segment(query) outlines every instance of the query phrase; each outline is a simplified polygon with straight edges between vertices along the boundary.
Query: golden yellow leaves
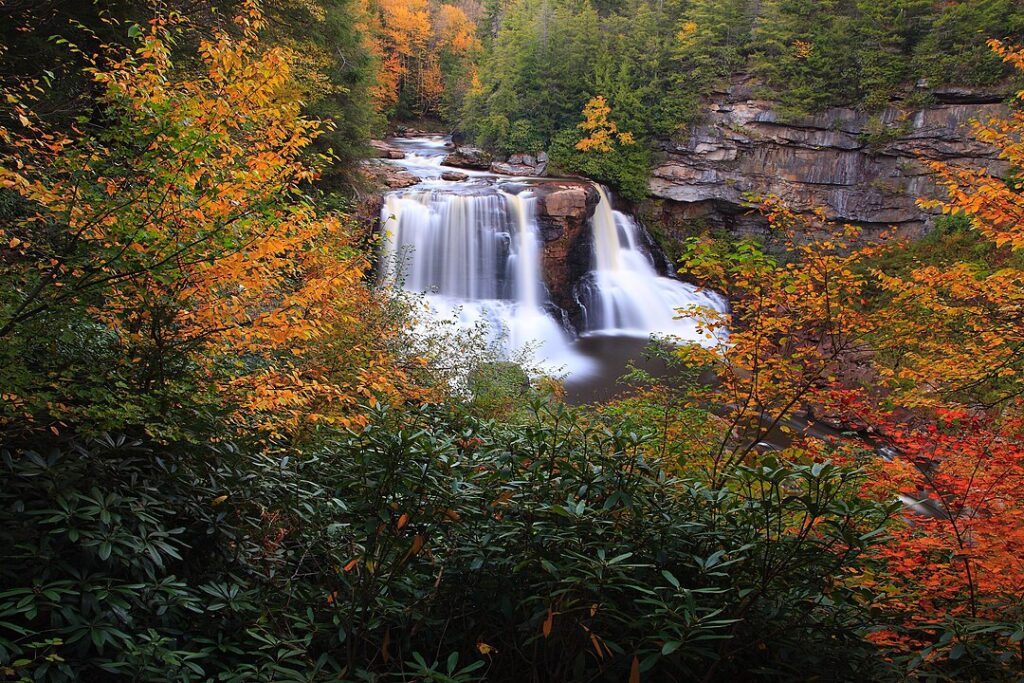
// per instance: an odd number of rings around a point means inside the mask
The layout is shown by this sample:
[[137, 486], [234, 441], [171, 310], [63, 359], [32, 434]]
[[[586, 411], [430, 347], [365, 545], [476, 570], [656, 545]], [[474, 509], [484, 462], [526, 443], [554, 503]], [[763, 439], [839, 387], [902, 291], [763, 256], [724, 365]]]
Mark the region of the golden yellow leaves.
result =
[[438, 10], [435, 21], [435, 32], [442, 45], [448, 46], [455, 54], [461, 54], [479, 50], [481, 46], [479, 41], [476, 37], [476, 26], [462, 8], [451, 4], [442, 4]]
[[814, 46], [812, 42], [801, 40], [795, 40], [793, 44], [793, 48], [796, 56], [798, 59], [805, 60], [812, 56], [814, 50]]
[[382, 111], [396, 104], [401, 91], [411, 92], [422, 109], [428, 110], [437, 106], [444, 91], [445, 85], [439, 59], [441, 53], [446, 52], [461, 62], [466, 70], [472, 70], [473, 61], [481, 48], [476, 32], [475, 24], [461, 7], [453, 4], [434, 4], [424, 0], [370, 0], [365, 5], [365, 32], [370, 50], [378, 57], [379, 66], [373, 94], [378, 110]]
[[611, 108], [603, 96], [599, 95], [588, 101], [583, 110], [584, 121], [577, 126], [589, 135], [574, 145], [577, 150], [585, 152], [594, 151], [601, 153], [607, 153], [612, 151], [615, 144], [626, 145], [636, 144], [632, 134], [628, 132], [620, 132], [617, 123], [609, 118]]
[[698, 24], [690, 19], [682, 23], [679, 30], [676, 35], [676, 39], [685, 46], [690, 45], [692, 39], [698, 31]]
[[[172, 31], [164, 20], [133, 31], [139, 49], [91, 70], [119, 134], [99, 139], [80, 134], [76, 141], [38, 131], [11, 141], [17, 154], [4, 160], [0, 181], [39, 207], [39, 212], [15, 226], [5, 244], [18, 251], [23, 279], [30, 283], [46, 272], [42, 295], [61, 288], [71, 292], [54, 296], [63, 302], [85, 287], [102, 287], [102, 302], [88, 311], [120, 338], [130, 359], [151, 359], [151, 330], [159, 329], [161, 345], [189, 350], [188, 363], [207, 375], [221, 402], [235, 413], [240, 429], [261, 428], [272, 434], [297, 433], [312, 422], [358, 428], [363, 419], [354, 408], [362, 400], [396, 400], [407, 388], [407, 375], [394, 367], [387, 343], [400, 324], [376, 313], [381, 303], [362, 280], [369, 263], [350, 238], [351, 228], [340, 216], [323, 214], [295, 198], [317, 172], [307, 150], [324, 126], [305, 117], [292, 81], [291, 56], [285, 49], [261, 49], [258, 33], [263, 20], [256, 3], [248, 1], [239, 20], [243, 36], [217, 35], [201, 44], [202, 73], [175, 68], [171, 61]], [[68, 238], [47, 243], [74, 243], [95, 256], [71, 267], [62, 253], [22, 254], [34, 231], [55, 217]], [[109, 163], [125, 157], [130, 164]], [[24, 170], [8, 171], [16, 162]]]

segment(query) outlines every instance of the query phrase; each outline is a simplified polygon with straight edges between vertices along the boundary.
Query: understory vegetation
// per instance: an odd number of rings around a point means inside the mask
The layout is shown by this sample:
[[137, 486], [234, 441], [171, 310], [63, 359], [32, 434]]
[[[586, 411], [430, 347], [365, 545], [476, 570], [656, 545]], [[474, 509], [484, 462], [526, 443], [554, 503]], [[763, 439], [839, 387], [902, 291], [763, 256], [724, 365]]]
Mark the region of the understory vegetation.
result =
[[[448, 77], [475, 89], [466, 56], [481, 48], [459, 13], [413, 2], [375, 4], [378, 22], [350, 31], [356, 5], [326, 2], [261, 5], [229, 4], [235, 16], [202, 22], [176, 13], [103, 15], [89, 48], [71, 46], [69, 75], [33, 74], [23, 41], [6, 44], [0, 144], [0, 679], [18, 681], [729, 681], [742, 680], [1015, 681], [1024, 673], [1024, 295], [1021, 112], [973, 128], [1014, 170], [1004, 179], [934, 161], [930, 168], [945, 191], [943, 228], [922, 242], [866, 241], [857, 230], [763, 201], [771, 242], [692, 240], [682, 247], [684, 269], [731, 298], [729, 314], [691, 310], [715, 345], [654, 345], [674, 371], [666, 378], [631, 371], [622, 398], [599, 405], [567, 407], [558, 384], [490, 351], [475, 333], [413, 335], [419, 304], [371, 284], [373, 241], [349, 214], [329, 209], [374, 117], [406, 110], [421, 114], [457, 104], [438, 83]], [[583, 90], [567, 79], [536, 111], [511, 114], [508, 139], [550, 141], [586, 173], [609, 174], [608, 158], [641, 167], [647, 135], [612, 90]], [[514, 53], [564, 73], [590, 57], [555, 29], [598, 39], [597, 24], [622, 22], [624, 7], [551, 4], [550, 43], [572, 54]], [[1018, 13], [997, 2], [946, 3], [898, 55], [925, 63], [945, 21], [981, 26]], [[970, 71], [989, 81], [1024, 66], [1024, 53], [994, 40]], [[326, 33], [294, 34], [282, 29], [281, 7], [301, 11]], [[509, 12], [494, 41], [520, 39], [511, 27], [528, 2], [475, 9]], [[54, 81], [78, 93], [80, 104], [55, 107]], [[601, 79], [627, 75], [596, 50]], [[521, 106], [530, 100], [491, 80], [487, 86]], [[421, 29], [420, 42], [404, 43], [403, 21]], [[323, 99], [309, 98], [310, 75], [323, 79]], [[797, 3], [764, 3], [764, 12], [795, 11]], [[620, 82], [621, 97], [650, 95]], [[646, 4], [634, 15], [660, 26]], [[876, 4], [855, 2], [859, 18]]]
[[[724, 680], [748, 671], [795, 678], [809, 664], [847, 673], [885, 667], [855, 631], [869, 620], [870, 602], [850, 578], [870, 564], [866, 557], [893, 507], [858, 498], [859, 473], [832, 465], [768, 460], [732, 471], [720, 488], [710, 488], [700, 476], [673, 473], [647, 455], [649, 434], [622, 431], [539, 400], [518, 419], [497, 425], [434, 407], [371, 410], [360, 432], [327, 435], [290, 457], [231, 443], [185, 446], [107, 435], [85, 442], [69, 438], [33, 439], [31, 448], [7, 443], [2, 535], [6, 549], [0, 605], [8, 631], [1, 642], [11, 671], [30, 677], [101, 680], [108, 674], [143, 680], [337, 680], [517, 680], [538, 676], [546, 680], [626, 679], [632, 667], [659, 677], [694, 679], [713, 666]], [[774, 527], [795, 523], [801, 528], [781, 535]], [[805, 650], [812, 642], [821, 657], [813, 663]]]

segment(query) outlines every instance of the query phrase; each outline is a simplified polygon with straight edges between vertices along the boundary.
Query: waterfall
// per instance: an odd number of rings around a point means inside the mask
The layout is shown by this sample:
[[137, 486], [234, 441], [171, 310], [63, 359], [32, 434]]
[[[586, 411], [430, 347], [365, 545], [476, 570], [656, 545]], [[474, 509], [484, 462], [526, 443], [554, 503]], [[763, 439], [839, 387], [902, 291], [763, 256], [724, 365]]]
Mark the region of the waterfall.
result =
[[719, 311], [724, 310], [724, 301], [713, 293], [699, 291], [690, 284], [658, 275], [651, 257], [640, 245], [639, 236], [640, 226], [629, 216], [613, 209], [605, 189], [599, 186], [600, 200], [591, 221], [593, 248], [593, 270], [581, 285], [581, 299], [586, 311], [587, 331], [591, 333], [616, 334], [645, 337], [651, 334], [671, 335], [684, 340], [712, 343], [697, 333], [699, 319], [678, 316], [676, 310], [699, 306]]
[[466, 330], [486, 323], [492, 338], [509, 357], [526, 348], [536, 349], [547, 370], [581, 371], [588, 363], [570, 349], [571, 338], [544, 306], [547, 299], [540, 272], [541, 253], [535, 197], [528, 193], [511, 194], [486, 186], [466, 195], [449, 189], [415, 190], [387, 195], [381, 213], [384, 236], [381, 272], [387, 284], [425, 295], [436, 319], [454, 321]]
[[541, 292], [542, 288], [539, 270], [540, 260], [540, 251], [535, 218], [536, 214], [536, 197], [520, 194], [512, 194], [501, 192], [503, 196], [515, 215], [517, 229], [516, 234], [516, 243], [517, 249], [510, 254], [510, 269], [515, 274], [516, 298], [522, 305], [537, 308], [541, 305]]
[[[387, 161], [420, 177], [420, 185], [387, 194], [381, 212], [383, 233], [380, 269], [383, 284], [422, 294], [430, 312], [420, 329], [430, 329], [432, 322], [453, 322], [458, 333], [477, 340], [467, 330], [486, 329], [494, 346], [509, 359], [517, 359], [525, 349], [536, 353], [532, 363], [545, 371], [577, 378], [601, 375], [617, 363], [595, 353], [592, 339], [578, 341], [563, 325], [561, 312], [552, 304], [543, 283], [543, 245], [538, 224], [538, 199], [531, 190], [506, 191], [510, 186], [488, 172], [458, 169], [470, 178], [460, 182], [441, 179], [444, 157], [450, 146], [444, 138], [400, 138], [391, 142], [408, 154], [405, 159]], [[607, 192], [599, 186], [600, 201], [590, 222], [591, 270], [575, 287], [582, 311], [584, 336], [613, 342], [615, 337], [646, 337], [653, 333], [712, 345], [698, 332], [699, 318], [678, 316], [676, 310], [700, 305], [723, 311], [726, 305], [720, 297], [671, 278], [659, 276], [643, 239], [642, 228], [630, 217], [613, 209]]]

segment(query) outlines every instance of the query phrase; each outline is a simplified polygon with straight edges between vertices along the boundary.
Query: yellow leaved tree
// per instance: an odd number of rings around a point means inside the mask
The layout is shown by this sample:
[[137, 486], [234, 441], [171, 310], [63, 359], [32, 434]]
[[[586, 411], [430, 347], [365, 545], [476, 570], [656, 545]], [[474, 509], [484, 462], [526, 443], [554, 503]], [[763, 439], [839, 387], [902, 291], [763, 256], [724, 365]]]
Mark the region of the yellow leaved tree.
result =
[[611, 108], [604, 96], [598, 95], [588, 101], [583, 110], [584, 121], [577, 126], [586, 133], [586, 137], [576, 143], [575, 148], [582, 152], [593, 151], [604, 153], [611, 152], [615, 144], [624, 145], [631, 145], [636, 143], [632, 133], [619, 130], [617, 123], [610, 118]]
[[[27, 336], [69, 325], [102, 325], [92, 331], [128, 362], [126, 369], [100, 368], [101, 380], [134, 396], [155, 396], [152, 412], [162, 416], [205, 391], [208, 403], [230, 411], [241, 425], [294, 434], [313, 422], [359, 425], [358, 402], [405, 395], [407, 379], [393, 361], [389, 341], [399, 328], [379, 312], [384, 305], [362, 281], [368, 264], [343, 216], [319, 212], [305, 194], [318, 166], [308, 147], [325, 125], [304, 117], [291, 78], [291, 54], [282, 48], [261, 49], [258, 36], [265, 20], [253, 2], [237, 20], [238, 38], [221, 33], [199, 45], [200, 73], [176, 69], [171, 53], [175, 24], [164, 19], [131, 30], [138, 48], [127, 54], [91, 57], [91, 74], [101, 90], [105, 127], [96, 133], [74, 130], [70, 136], [50, 131], [32, 115], [31, 87], [8, 89], [8, 100], [18, 109], [18, 122], [0, 132], [7, 147], [0, 168], [0, 186], [21, 198], [19, 218], [1, 227], [3, 295], [0, 299], [0, 341], [15, 353]], [[58, 424], [89, 408], [89, 397], [75, 397], [21, 378], [31, 371], [12, 373], [7, 404]]]

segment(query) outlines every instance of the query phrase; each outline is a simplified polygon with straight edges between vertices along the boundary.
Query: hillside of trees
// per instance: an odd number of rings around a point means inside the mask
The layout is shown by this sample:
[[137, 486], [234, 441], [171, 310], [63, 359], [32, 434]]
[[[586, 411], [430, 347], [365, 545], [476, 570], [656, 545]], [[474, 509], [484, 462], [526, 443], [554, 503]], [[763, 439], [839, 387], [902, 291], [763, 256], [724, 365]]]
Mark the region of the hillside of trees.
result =
[[743, 70], [795, 113], [839, 104], [870, 108], [915, 97], [917, 82], [1012, 89], [1024, 71], [1024, 8], [1015, 2], [661, 0], [657, 2], [358, 0], [1, 1], [0, 15], [0, 680], [21, 681], [857, 681], [1019, 681], [1024, 664], [1024, 89], [1006, 118], [975, 123], [970, 134], [995, 149], [1011, 170], [1004, 178], [934, 160], [928, 166], [944, 193], [939, 227], [921, 240], [866, 240], [858, 228], [798, 214], [771, 197], [758, 205], [770, 227], [763, 240], [701, 237], [680, 245], [679, 269], [729, 298], [729, 312], [695, 311], [713, 345], [651, 343], [670, 375], [629, 372], [615, 400], [570, 407], [559, 383], [501, 357], [483, 334], [425, 326], [418, 298], [374, 285], [376, 238], [350, 207], [366, 182], [358, 171], [370, 137], [400, 123], [439, 120], [505, 152], [545, 149], [564, 167], [636, 192], [653, 137], [678, 135], [700, 115], [700, 97]]
[[[510, 153], [550, 148], [559, 166], [607, 182], [634, 199], [643, 197], [650, 159], [649, 142], [657, 137], [685, 137], [686, 128], [700, 120], [703, 98], [739, 73], [755, 78], [759, 97], [776, 100], [791, 117], [839, 105], [875, 110], [892, 105], [912, 108], [929, 103], [929, 90], [947, 85], [981, 87], [1004, 86], [1011, 72], [984, 44], [991, 37], [1017, 42], [1024, 38], [1024, 7], [1012, 0], [937, 3], [930, 0], [877, 1], [873, 0], [669, 0], [662, 2], [580, 2], [576, 0], [518, 0], [493, 7], [485, 25], [479, 76], [458, 121], [478, 144]], [[578, 128], [585, 103], [597, 96], [604, 97], [618, 126], [641, 144], [617, 148], [599, 158], [578, 154], [574, 147], [584, 135]]]

